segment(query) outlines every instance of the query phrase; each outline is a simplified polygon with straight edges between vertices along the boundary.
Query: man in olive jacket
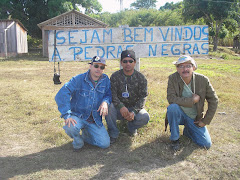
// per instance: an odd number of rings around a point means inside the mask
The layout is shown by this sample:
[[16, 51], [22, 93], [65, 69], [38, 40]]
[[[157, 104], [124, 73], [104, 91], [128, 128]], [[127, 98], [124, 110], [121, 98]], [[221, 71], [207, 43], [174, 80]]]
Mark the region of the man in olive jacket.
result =
[[115, 143], [119, 135], [119, 130], [117, 126], [117, 120], [127, 121], [127, 126], [130, 136], [137, 136], [137, 129], [142, 127], [148, 123], [150, 118], [148, 112], [144, 108], [144, 107], [148, 93], [147, 88], [147, 80], [145, 76], [141, 73], [135, 70], [134, 68], [136, 64], [136, 59], [134, 50], [124, 50], [121, 54], [121, 63], [122, 69], [113, 73], [110, 79], [111, 83], [112, 101], [109, 107], [109, 114], [105, 117], [106, 119], [111, 144]]
[[[207, 77], [203, 75], [194, 72], [197, 68], [196, 62], [190, 56], [184, 55], [179, 58], [177, 62], [173, 62], [177, 70], [178, 71], [169, 76], [167, 91], [167, 99], [170, 104], [167, 109], [167, 115], [166, 120], [169, 122], [171, 134], [170, 139], [172, 142], [172, 148], [176, 151], [180, 149], [179, 138], [179, 125], [184, 125], [184, 129], [183, 134], [193, 140], [197, 144], [202, 147], [209, 148], [212, 144], [210, 136], [208, 131], [206, 127], [210, 123], [213, 118], [217, 108], [218, 102], [218, 98], [214, 90]], [[204, 105], [205, 99], [208, 104], [208, 108], [205, 114], [204, 111]]]

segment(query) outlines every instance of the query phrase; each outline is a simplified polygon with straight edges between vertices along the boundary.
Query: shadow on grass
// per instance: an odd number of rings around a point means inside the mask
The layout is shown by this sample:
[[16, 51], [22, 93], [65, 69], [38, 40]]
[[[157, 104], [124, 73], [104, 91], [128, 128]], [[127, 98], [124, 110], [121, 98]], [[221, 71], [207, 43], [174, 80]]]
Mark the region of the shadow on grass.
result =
[[128, 173], [147, 172], [156, 169], [165, 167], [174, 164], [187, 158], [197, 146], [192, 143], [188, 146], [184, 148], [176, 155], [171, 151], [166, 137], [162, 137], [136, 148], [131, 148], [132, 141], [135, 139], [127, 135], [121, 134], [117, 142], [107, 149], [102, 149], [87, 144], [78, 152], [73, 152], [71, 142], [62, 146], [48, 149], [40, 152], [27, 155], [20, 157], [12, 156], [4, 157], [0, 157], [0, 180], [7, 179], [20, 175], [30, 175], [34, 177], [34, 173], [44, 170], [48, 170], [52, 171], [57, 170], [75, 170], [90, 167], [96, 168], [95, 165], [100, 165], [100, 171], [94, 176], [88, 178], [95, 179], [112, 179], [110, 180], [118, 179]]

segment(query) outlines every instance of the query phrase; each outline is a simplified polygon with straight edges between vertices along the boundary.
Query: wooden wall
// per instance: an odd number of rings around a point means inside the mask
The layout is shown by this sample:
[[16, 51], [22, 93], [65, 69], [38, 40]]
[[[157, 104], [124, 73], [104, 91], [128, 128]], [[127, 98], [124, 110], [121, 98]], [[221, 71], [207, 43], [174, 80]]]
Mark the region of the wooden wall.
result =
[[18, 24], [16, 25], [16, 29], [17, 37], [16, 35], [17, 41], [17, 53], [19, 54], [24, 53], [28, 53], [28, 49], [27, 36], [27, 32]]
[[[12, 20], [0, 20], [0, 55], [1, 57], [5, 57], [7, 55], [8, 57], [15, 56], [26, 53], [28, 53], [27, 35], [27, 31], [16, 21]], [[6, 46], [7, 48], [7, 53], [6, 50]], [[10, 27], [8, 26], [11, 25]]]

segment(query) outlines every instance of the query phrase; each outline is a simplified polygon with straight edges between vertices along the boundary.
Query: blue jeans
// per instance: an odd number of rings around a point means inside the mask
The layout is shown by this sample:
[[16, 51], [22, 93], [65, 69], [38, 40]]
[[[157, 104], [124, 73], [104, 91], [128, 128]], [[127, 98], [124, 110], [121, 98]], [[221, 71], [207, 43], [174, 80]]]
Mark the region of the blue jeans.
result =
[[[115, 138], [117, 138], [119, 135], [119, 128], [118, 130], [117, 125], [116, 121], [119, 120], [125, 120], [122, 116], [119, 109], [118, 111], [113, 104], [114, 103], [111, 103], [108, 110], [108, 114], [105, 118], [107, 123], [109, 136]], [[137, 129], [147, 124], [150, 118], [148, 113], [145, 109], [141, 109], [135, 116], [133, 121], [128, 121], [128, 122], [127, 126], [130, 133], [134, 133]], [[134, 109], [131, 108], [127, 108], [130, 112]]]
[[184, 125], [184, 129], [183, 134], [184, 135], [190, 138], [190, 139], [201, 147], [210, 148], [212, 143], [211, 140], [209, 133], [206, 127], [206, 126], [199, 128], [201, 127], [197, 127], [194, 123], [194, 120], [187, 116], [182, 110], [179, 105], [175, 104], [170, 104], [167, 109], [167, 116], [170, 128], [171, 133], [170, 140], [178, 140], [179, 138], [179, 125]]
[[[83, 147], [85, 141], [86, 142], [89, 144], [97, 146], [101, 148], [108, 148], [110, 145], [110, 138], [107, 131], [104, 126], [100, 127], [95, 124], [97, 123], [90, 123], [76, 116], [72, 116], [70, 117], [77, 121], [77, 125], [76, 123], [74, 127], [71, 123], [71, 126], [69, 127], [65, 125], [63, 128], [68, 135], [72, 138], [73, 138], [73, 145], [74, 149], [79, 149]], [[82, 128], [82, 135], [80, 135], [80, 131]]]

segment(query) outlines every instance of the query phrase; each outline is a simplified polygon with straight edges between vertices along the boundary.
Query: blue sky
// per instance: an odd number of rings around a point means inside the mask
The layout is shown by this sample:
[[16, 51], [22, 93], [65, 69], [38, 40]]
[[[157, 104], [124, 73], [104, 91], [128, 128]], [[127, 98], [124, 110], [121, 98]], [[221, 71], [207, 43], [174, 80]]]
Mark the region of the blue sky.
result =
[[[105, 11], [112, 13], [118, 12], [120, 9], [120, 2], [117, 0], [97, 0], [102, 4], [103, 10], [102, 12], [107, 12]], [[174, 3], [182, 1], [183, 0], [158, 0], [156, 4], [156, 8], [159, 9], [159, 7], [163, 6], [167, 2], [174, 2]], [[124, 9], [127, 8], [129, 9], [130, 8], [130, 4], [136, 1], [137, 0], [123, 0], [123, 7]]]

